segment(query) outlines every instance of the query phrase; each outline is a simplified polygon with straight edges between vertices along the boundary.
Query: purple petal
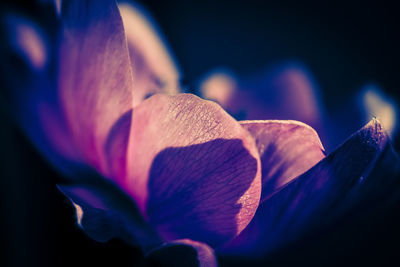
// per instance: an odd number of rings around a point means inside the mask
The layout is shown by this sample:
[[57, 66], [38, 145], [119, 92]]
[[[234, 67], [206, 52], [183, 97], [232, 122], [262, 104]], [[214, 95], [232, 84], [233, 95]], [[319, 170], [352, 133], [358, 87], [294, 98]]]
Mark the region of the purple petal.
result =
[[41, 28], [32, 21], [21, 16], [8, 14], [2, 18], [7, 35], [7, 40], [16, 54], [23, 58], [25, 62], [29, 64], [32, 69], [39, 71], [43, 70], [46, 66], [49, 60], [49, 47], [47, 37]]
[[286, 184], [296, 177], [305, 172], [325, 157], [324, 154], [324, 149], [317, 133], [309, 126], [303, 123], [295, 121], [279, 121], [271, 120], [269, 121], [243, 121], [239, 123], [247, 130], [248, 130], [256, 141], [256, 145], [260, 155], [262, 168], [262, 193], [261, 202], [273, 192]]
[[78, 183], [58, 186], [61, 191], [72, 201], [76, 209], [77, 218], [77, 222], [82, 229], [92, 238], [100, 242], [105, 242], [116, 237], [124, 240], [131, 245], [139, 245], [144, 249], [152, 247], [162, 242], [159, 237], [143, 218], [135, 203], [119, 188], [112, 183], [94, 173], [87, 172]]
[[6, 36], [4, 48], [1, 52], [3, 61], [1, 68], [2, 73], [8, 73], [2, 78], [6, 108], [10, 110], [13, 117], [38, 150], [52, 163], [67, 174], [71, 174], [71, 163], [81, 160], [64, 120], [58, 103], [53, 66], [55, 61], [53, 53], [54, 47], [51, 41], [53, 32], [40, 27], [30, 20], [17, 15], [8, 14], [4, 19], [5, 32]]
[[[384, 169], [380, 165], [380, 170], [388, 170], [392, 173], [398, 173], [399, 167], [398, 157], [394, 153], [387, 154], [389, 145], [388, 138], [377, 121], [373, 120], [360, 130], [354, 134], [336, 150], [307, 172], [297, 178], [266, 200], [259, 208], [254, 219], [238, 238], [226, 247], [228, 252], [258, 255], [265, 255], [297, 239], [308, 232], [316, 230], [332, 222], [360, 201], [364, 200], [367, 195], [377, 188], [372, 187], [370, 182], [365, 184], [367, 178], [378, 162], [387, 157], [392, 159], [393, 165], [386, 164]], [[392, 181], [380, 183], [385, 187], [389, 186]]]
[[124, 24], [125, 31], [127, 38], [133, 73], [134, 86], [133, 103], [133, 108], [150, 95], [157, 93], [177, 94], [179, 91], [179, 72], [169, 51], [166, 44], [163, 39], [161, 34], [148, 14], [140, 7], [136, 4], [120, 3], [119, 7]]
[[227, 73], [217, 73], [210, 76], [202, 83], [201, 88], [204, 97], [215, 100], [221, 104], [223, 108], [238, 119], [255, 120], [275, 119], [284, 120], [297, 120], [305, 123], [311, 126], [320, 133], [322, 132], [321, 109], [318, 96], [318, 88], [307, 68], [297, 63], [290, 63], [286, 64], [282, 64], [253, 76], [236, 78], [231, 74]]
[[166, 264], [176, 266], [189, 266], [212, 267], [216, 267], [218, 266], [213, 249], [207, 245], [203, 243], [194, 241], [189, 239], [183, 239], [181, 240], [175, 240], [171, 242], [165, 244], [155, 249], [148, 254], [146, 258], [146, 262], [148, 266], [163, 266]]
[[144, 101], [133, 111], [128, 160], [128, 179], [115, 181], [134, 198], [140, 209], [166, 240], [188, 238], [201, 241], [213, 246], [217, 246], [239, 234], [251, 220], [258, 205], [261, 191], [261, 176], [259, 156], [253, 139], [246, 130], [215, 103], [187, 94], [183, 94], [175, 96], [156, 95]]
[[106, 142], [105, 147], [105, 152], [108, 165], [108, 169], [111, 173], [110, 177], [126, 177], [127, 152], [127, 148], [129, 143], [129, 135], [131, 127], [132, 114], [132, 110], [130, 110], [122, 115], [114, 125], [111, 129]]
[[63, 31], [61, 43], [59, 64], [59, 93], [66, 120], [73, 137], [86, 161], [106, 176], [109, 174], [108, 163], [104, 151], [104, 147], [111, 128], [118, 119], [132, 108], [132, 96], [133, 84], [128, 51], [122, 21], [116, 3], [112, 1], [83, 1], [74, 0], [70, 1], [63, 1], [61, 18], [63, 25]]

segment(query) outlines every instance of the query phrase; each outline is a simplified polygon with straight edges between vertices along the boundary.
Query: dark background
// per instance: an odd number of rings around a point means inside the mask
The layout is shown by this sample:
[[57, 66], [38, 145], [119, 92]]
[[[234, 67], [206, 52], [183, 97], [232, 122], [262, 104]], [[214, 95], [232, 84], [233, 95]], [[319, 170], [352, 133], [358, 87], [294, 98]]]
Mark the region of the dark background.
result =
[[[368, 82], [374, 82], [400, 103], [398, 94], [399, 80], [400, 45], [398, 29], [400, 18], [394, 5], [380, 1], [376, 3], [367, 2], [281, 1], [172, 1], [140, 1], [155, 18], [169, 43], [184, 74], [184, 84], [193, 91], [199, 78], [216, 67], [224, 66], [232, 69], [239, 74], [251, 73], [265, 68], [283, 60], [297, 60], [306, 64], [313, 73], [322, 92], [322, 97], [328, 112], [332, 112], [354, 95], [357, 90]], [[0, 266], [46, 266], [95, 265], [130, 266], [141, 261], [141, 256], [138, 251], [116, 240], [106, 244], [94, 243], [73, 226], [72, 210], [57, 192], [55, 184], [60, 175], [38, 154], [14, 124], [7, 109], [2, 106], [0, 110], [0, 160], [1, 236], [2, 252]], [[397, 226], [400, 221], [397, 215], [393, 217], [379, 216], [369, 231], [357, 232], [358, 226], [338, 225], [334, 236], [327, 234], [307, 239], [300, 247], [291, 248], [272, 262], [270, 266], [299, 265], [335, 265], [388, 264], [393, 260], [398, 260], [395, 253], [400, 246], [393, 242], [400, 237]], [[29, 1], [3, 1], [1, 5], [2, 11], [15, 10], [22, 12], [38, 20], [45, 26], [47, 8], [40, 7]]]

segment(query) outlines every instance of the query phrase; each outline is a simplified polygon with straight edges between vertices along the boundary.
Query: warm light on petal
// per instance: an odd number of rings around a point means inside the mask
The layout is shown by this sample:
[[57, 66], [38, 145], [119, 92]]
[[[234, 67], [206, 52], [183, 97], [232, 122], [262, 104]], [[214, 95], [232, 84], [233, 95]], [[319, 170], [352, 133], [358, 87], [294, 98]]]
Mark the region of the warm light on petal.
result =
[[150, 17], [144, 10], [136, 4], [120, 3], [119, 7], [123, 21], [129, 49], [132, 64], [134, 85], [133, 102], [133, 108], [150, 95], [157, 93], [177, 94], [179, 91], [179, 72], [175, 63], [167, 46], [155, 24]]
[[48, 52], [47, 41], [44, 35], [38, 25], [35, 25], [35, 23], [27, 19], [21, 17], [9, 15], [6, 19], [7, 28], [9, 41], [11, 42], [14, 49], [17, 50], [17, 53], [24, 57], [26, 61], [30, 63], [31, 67], [37, 70], [43, 70], [46, 66], [48, 59]]
[[212, 100], [217, 102], [223, 107], [228, 107], [237, 89], [237, 82], [233, 76], [233, 75], [226, 72], [217, 72], [210, 75], [201, 82], [200, 86], [201, 86], [200, 90], [204, 98]]
[[[381, 172], [390, 173], [393, 178], [399, 173], [399, 160], [396, 154], [392, 152], [388, 138], [378, 121], [374, 120], [354, 134], [343, 144], [307, 172], [293, 180], [280, 190], [268, 198], [260, 206], [253, 220], [240, 236], [227, 246], [225, 252], [251, 255], [261, 257], [296, 240], [307, 233], [321, 229], [348, 212], [369, 195], [373, 195], [393, 186], [393, 179], [388, 181], [376, 181], [371, 184], [369, 177], [373, 172]], [[371, 178], [377, 179], [381, 176], [372, 176]]]
[[273, 192], [286, 184], [296, 177], [309, 169], [324, 158], [324, 149], [317, 133], [309, 126], [303, 123], [296, 121], [289, 121], [268, 120], [264, 121], [241, 121], [240, 124], [247, 130], [248, 130], [255, 140], [260, 155], [262, 167], [262, 185], [263, 183], [261, 202]]
[[377, 87], [373, 85], [368, 85], [370, 86], [366, 86], [361, 94], [362, 100], [362, 105], [364, 109], [365, 117], [366, 122], [375, 116], [382, 124], [390, 136], [394, 135], [398, 118], [398, 110], [397, 106], [394, 101], [389, 98]]
[[104, 149], [110, 130], [120, 117], [131, 109], [133, 84], [128, 50], [122, 22], [116, 3], [112, 1], [62, 1], [61, 18], [63, 25], [63, 30], [59, 58], [59, 95], [68, 126], [78, 146], [86, 161], [106, 176], [110, 175], [108, 168], [107, 156]]
[[74, 203], [72, 204], [74, 205], [76, 212], [76, 216], [78, 225], [82, 227], [83, 209], [82, 211], [82, 209], [78, 204]]
[[261, 186], [261, 176], [259, 156], [253, 138], [238, 123], [216, 104], [188, 94], [183, 94], [175, 96], [156, 95], [146, 100], [133, 111], [128, 160], [128, 175], [125, 181], [117, 181], [136, 201], [141, 211], [167, 240], [186, 238], [202, 241], [214, 247], [232, 238], [243, 230], [252, 218], [260, 200]]

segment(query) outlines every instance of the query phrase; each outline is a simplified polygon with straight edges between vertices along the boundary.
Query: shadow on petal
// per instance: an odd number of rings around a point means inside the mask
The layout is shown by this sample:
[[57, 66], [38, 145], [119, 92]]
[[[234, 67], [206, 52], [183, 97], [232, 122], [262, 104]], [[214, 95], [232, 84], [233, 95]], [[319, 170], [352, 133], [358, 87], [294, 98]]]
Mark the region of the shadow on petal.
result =
[[80, 171], [81, 177], [79, 183], [65, 184], [59, 185], [58, 188], [73, 201], [77, 210], [77, 222], [90, 237], [100, 242], [105, 242], [115, 238], [119, 238], [132, 245], [140, 245], [142, 248], [147, 249], [162, 242], [159, 237], [143, 218], [136, 205], [131, 198], [114, 184], [100, 176], [95, 172], [88, 172], [84, 173]]
[[[82, 215], [81, 226], [77, 225], [77, 220], [76, 216], [77, 210], [77, 205], [68, 197], [63, 193], [58, 188], [54, 187], [51, 215], [51, 224], [49, 231], [54, 231], [54, 235], [55, 239], [50, 244], [55, 251], [50, 255], [48, 249], [45, 257], [52, 260], [49, 264], [39, 265], [37, 266], [136, 266], [140, 266], [144, 256], [142, 251], [137, 245], [122, 239], [115, 236], [105, 242], [97, 240], [92, 238], [92, 234], [87, 231], [88, 222], [84, 221], [89, 218], [96, 218], [84, 213], [88, 209], [82, 209]], [[102, 228], [104, 224], [103, 218], [99, 217], [100, 221], [96, 223]], [[103, 210], [97, 210], [98, 213]], [[50, 217], [46, 217], [47, 221]], [[113, 227], [116, 227], [121, 225], [117, 225]]]
[[[274, 251], [297, 240], [306, 234], [327, 226], [373, 195], [369, 194], [380, 191], [376, 187], [376, 176], [371, 174], [378, 165], [378, 171], [385, 171], [391, 177], [395, 177], [399, 170], [399, 164], [397, 154], [393, 153], [387, 136], [378, 121], [374, 120], [354, 134], [336, 150], [307, 172], [297, 178], [265, 201], [259, 208], [254, 219], [236, 240], [226, 249], [232, 252], [255, 255], [259, 257], [268, 255]], [[380, 184], [381, 190], [388, 190], [395, 182], [392, 178]], [[370, 178], [374, 180], [375, 186], [371, 186]], [[382, 168], [381, 162], [386, 162]]]
[[[247, 207], [242, 204], [240, 200], [252, 183], [257, 171], [257, 162], [243, 145], [241, 140], [231, 140], [217, 139], [213, 141], [181, 148], [167, 148], [160, 152], [155, 158], [151, 167], [148, 188], [149, 194], [146, 211], [151, 223], [160, 231], [167, 240], [186, 238], [206, 242], [212, 246], [216, 246], [229, 240], [240, 231], [241, 217], [249, 216], [246, 211]], [[249, 212], [251, 217], [251, 208]]]
[[306, 124], [296, 121], [264, 120], [266, 121], [243, 121], [239, 123], [247, 130], [248, 130], [256, 141], [256, 145], [261, 158], [262, 170], [262, 192], [261, 203], [272, 193], [312, 167], [318, 162], [325, 157], [324, 153], [324, 149], [316, 131]]
[[120, 117], [112, 127], [108, 135], [106, 143], [104, 148], [108, 166], [108, 170], [110, 171], [110, 178], [116, 179], [118, 177], [125, 177], [126, 173], [126, 157], [129, 140], [129, 135], [130, 131], [132, 114], [132, 110], [129, 110]]
[[201, 241], [213, 246], [218, 246], [240, 233], [251, 220], [258, 206], [261, 193], [261, 172], [259, 156], [253, 138], [243, 127], [214, 102], [204, 100], [189, 94], [170, 96], [157, 94], [144, 101], [133, 110], [131, 130], [128, 149], [128, 173], [126, 178], [115, 181], [134, 199], [142, 213], [161, 233], [166, 240], [189, 238]]

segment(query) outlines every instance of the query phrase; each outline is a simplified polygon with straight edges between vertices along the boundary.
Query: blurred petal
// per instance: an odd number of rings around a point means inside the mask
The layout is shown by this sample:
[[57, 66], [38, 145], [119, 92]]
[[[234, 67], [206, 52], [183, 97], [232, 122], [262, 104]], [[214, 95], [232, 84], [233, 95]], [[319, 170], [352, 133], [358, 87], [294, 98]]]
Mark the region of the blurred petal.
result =
[[122, 191], [117, 186], [101, 177], [98, 177], [98, 174], [89, 172], [80, 179], [79, 183], [59, 185], [58, 187], [74, 204], [76, 211], [78, 225], [92, 238], [100, 242], [105, 242], [115, 238], [119, 238], [132, 245], [139, 245], [143, 248], [149, 248], [160, 243], [161, 241], [158, 236], [153, 230], [145, 221], [137, 207], [130, 197]]
[[86, 161], [96, 168], [104, 175], [108, 174], [108, 165], [104, 149], [105, 144], [111, 128], [121, 116], [130, 110], [132, 106], [132, 91], [133, 87], [129, 56], [122, 21], [116, 3], [112, 1], [98, 1], [90, 0], [84, 1], [73, 0], [62, 2], [61, 17], [64, 29], [61, 42], [60, 54], [59, 87], [61, 101], [66, 119], [75, 141], [78, 145]]
[[203, 97], [215, 101], [219, 104], [226, 109], [230, 110], [233, 107], [228, 107], [231, 103], [232, 99], [237, 92], [238, 88], [238, 83], [235, 78], [233, 74], [228, 71], [222, 70], [211, 74], [203, 80], [200, 86], [200, 90]]
[[134, 86], [133, 103], [134, 107], [152, 94], [159, 93], [175, 94], [179, 92], [179, 72], [165, 42], [163, 41], [160, 33], [150, 17], [143, 9], [136, 4], [120, 3], [119, 7], [123, 21], [130, 54], [133, 73]]
[[60, 17], [61, 13], [62, 0], [53, 0], [54, 7], [57, 14], [58, 15], [59, 15]]
[[[54, 56], [55, 45], [50, 41], [54, 39], [55, 32], [41, 27], [29, 19], [12, 13], [4, 17], [2, 21], [2, 33], [5, 41], [2, 42], [1, 57], [3, 61], [0, 65], [1, 71], [1, 83], [3, 87], [2, 95], [5, 99], [4, 103], [11, 112], [11, 115], [36, 147], [54, 165], [67, 174], [72, 173], [71, 163], [81, 160], [62, 115], [58, 102], [53, 68], [56, 60]], [[51, 18], [45, 18], [57, 25]]]
[[4, 17], [6, 30], [8, 35], [8, 41], [11, 42], [12, 47], [15, 51], [18, 54], [26, 60], [30, 64], [32, 68], [37, 70], [41, 70], [46, 67], [48, 60], [48, 54], [47, 39], [45, 35], [40, 28], [36, 24], [29, 20], [19, 16], [13, 15], [9, 15]]
[[175, 96], [156, 95], [146, 100], [133, 110], [128, 160], [128, 175], [126, 180], [117, 182], [134, 198], [140, 209], [166, 240], [188, 238], [216, 246], [234, 237], [244, 229], [252, 218], [260, 200], [261, 188], [261, 176], [259, 156], [253, 138], [238, 123], [216, 104], [188, 94], [183, 94]]
[[181, 240], [175, 240], [171, 242], [165, 244], [157, 248], [152, 251], [147, 255], [146, 260], [147, 266], [183, 266], [216, 267], [218, 266], [213, 249], [207, 245], [203, 243], [194, 241], [189, 239], [183, 239]]
[[317, 133], [309, 126], [303, 123], [295, 121], [279, 121], [271, 120], [269, 121], [243, 121], [239, 123], [247, 130], [248, 130], [255, 140], [260, 155], [262, 170], [262, 191], [261, 202], [273, 192], [309, 169], [324, 158], [324, 149]]
[[397, 130], [398, 105], [377, 86], [372, 84], [369, 84], [360, 89], [358, 93], [346, 96], [341, 100], [341, 104], [330, 111], [330, 121], [326, 125], [326, 131], [329, 135], [328, 142], [324, 142], [326, 149], [329, 150], [336, 147], [345, 140], [346, 137], [361, 127], [373, 118], [377, 118], [391, 137], [393, 137]]
[[200, 86], [203, 96], [209, 99], [216, 100], [225, 109], [237, 119], [256, 120], [274, 119], [289, 120], [297, 120], [308, 124], [314, 128], [320, 133], [322, 129], [321, 111], [318, 94], [318, 89], [311, 74], [303, 65], [296, 63], [281, 64], [260, 74], [249, 77], [241, 77], [237, 78], [228, 72], [218, 72], [205, 79]]
[[381, 89], [373, 85], [365, 86], [360, 96], [361, 98], [361, 105], [364, 111], [364, 119], [368, 121], [373, 117], [376, 117], [382, 124], [390, 136], [394, 136], [395, 131], [397, 122], [398, 110], [396, 103], [387, 96], [384, 93]]
[[[336, 150], [307, 172], [297, 178], [266, 200], [258, 209], [254, 219], [238, 238], [226, 247], [229, 253], [253, 254], [258, 256], [265, 255], [289, 243], [294, 241], [308, 232], [317, 230], [331, 223], [353, 207], [358, 202], [365, 199], [366, 195], [374, 190], [381, 190], [376, 187], [379, 183], [388, 189], [394, 181], [374, 183], [375, 187], [365, 185], [366, 178], [376, 166], [381, 171], [388, 173], [399, 173], [399, 161], [396, 154], [388, 153], [390, 146], [388, 138], [377, 121], [373, 120], [360, 130], [354, 134]], [[392, 164], [376, 165], [383, 160]], [[387, 157], [392, 159], [388, 162]]]

